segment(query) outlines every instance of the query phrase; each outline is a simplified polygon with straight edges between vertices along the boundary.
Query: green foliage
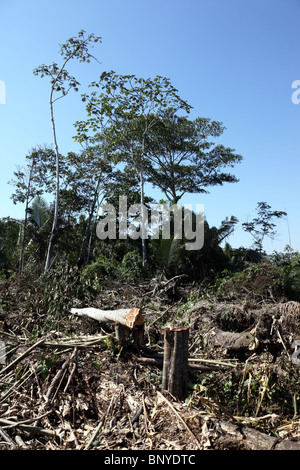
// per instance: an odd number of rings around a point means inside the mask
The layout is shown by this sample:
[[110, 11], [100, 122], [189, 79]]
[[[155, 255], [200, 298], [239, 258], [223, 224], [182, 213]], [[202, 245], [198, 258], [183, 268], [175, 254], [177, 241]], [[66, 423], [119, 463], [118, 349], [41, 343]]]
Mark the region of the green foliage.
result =
[[146, 152], [150, 163], [147, 167], [148, 179], [153, 185], [159, 187], [171, 203], [177, 203], [185, 193], [208, 193], [207, 187], [221, 185], [225, 182], [237, 182], [235, 176], [224, 172], [224, 168], [233, 166], [242, 160], [241, 156], [233, 153], [232, 148], [226, 148], [220, 144], [216, 145], [208, 139], [217, 138], [221, 136], [225, 128], [222, 123], [205, 118], [197, 118], [192, 121], [185, 117], [176, 115], [177, 109], [169, 108], [160, 113], [160, 118], [155, 126], [151, 128], [146, 140]]
[[[290, 382], [274, 372], [273, 365], [267, 362], [259, 361], [255, 359], [247, 361], [243, 367], [236, 366], [235, 369], [220, 372], [215, 372], [204, 374], [198, 384], [194, 387], [196, 391], [192, 396], [194, 403], [200, 394], [200, 402], [203, 394], [207, 400], [204, 403], [217, 405], [221, 413], [225, 411], [231, 415], [244, 417], [251, 416], [254, 424], [253, 418], [268, 415], [268, 413], [281, 413], [285, 416], [292, 416], [295, 412], [293, 398], [295, 391], [299, 389], [299, 380], [292, 378]], [[286, 361], [282, 366], [288, 376], [293, 377], [295, 373], [291, 369], [290, 362], [287, 358]], [[266, 433], [264, 426], [264, 422], [258, 423]]]
[[178, 239], [174, 239], [173, 237], [169, 239], [162, 239], [159, 244], [157, 252], [157, 259], [164, 271], [167, 277], [171, 277], [177, 274], [181, 274], [184, 269], [185, 265], [185, 256], [187, 253], [184, 244], [184, 240]]
[[274, 252], [269, 258], [271, 262], [282, 269], [283, 274], [285, 278], [286, 286], [286, 292], [289, 299], [293, 300], [300, 301], [300, 252], [294, 252], [288, 245], [283, 253]]
[[73, 307], [74, 299], [84, 299], [85, 294], [82, 283], [80, 281], [80, 274], [77, 268], [70, 266], [67, 262], [61, 261], [56, 266], [40, 277], [34, 282], [26, 296], [24, 304], [24, 308], [31, 310], [33, 317], [43, 332], [54, 328], [59, 330], [64, 317], [70, 313], [70, 309]]
[[226, 243], [224, 250], [225, 255], [227, 256], [229, 265], [228, 264], [228, 269], [232, 272], [239, 272], [244, 270], [249, 264], [256, 263], [260, 263], [263, 259], [263, 255], [256, 250], [242, 247], [235, 249], [231, 247], [229, 243]]
[[41, 359], [40, 363], [37, 367], [37, 372], [39, 372], [43, 379], [46, 379], [48, 376], [51, 370], [55, 365], [57, 361], [57, 356], [55, 353], [52, 357], [41, 355]]
[[191, 280], [198, 281], [207, 280], [211, 282], [217, 274], [228, 268], [228, 258], [222, 249], [219, 245], [220, 241], [224, 239], [223, 226], [219, 228], [215, 227], [209, 227], [208, 221], [204, 221], [204, 247], [200, 250], [191, 251], [186, 255], [188, 263], [187, 262], [186, 270]]
[[[56, 187], [53, 183], [55, 163], [55, 154], [52, 148], [49, 148], [40, 146], [32, 149], [30, 153], [25, 157], [26, 165], [14, 172], [14, 179], [8, 182], [14, 187], [14, 193], [10, 196], [14, 204], [27, 202], [27, 206], [37, 197], [45, 193], [52, 193]], [[64, 157], [60, 156], [61, 160]]]
[[132, 282], [137, 281], [143, 277], [143, 263], [142, 258], [139, 252], [137, 250], [131, 251], [125, 254], [123, 258], [122, 262], [120, 266], [120, 272], [122, 279]]
[[37, 196], [32, 203], [32, 204], [28, 211], [30, 215], [29, 221], [33, 224], [35, 224], [38, 229], [40, 229], [48, 220], [50, 216], [50, 212], [48, 203], [41, 196]]
[[215, 278], [215, 290], [218, 295], [233, 297], [259, 296], [263, 298], [268, 298], [280, 300], [286, 297], [286, 281], [281, 269], [267, 261], [264, 261], [260, 263], [252, 263], [242, 271], [234, 273], [226, 270]]
[[118, 274], [116, 267], [116, 263], [111, 259], [101, 254], [97, 257], [96, 261], [85, 267], [82, 273], [83, 279], [90, 282], [93, 287], [96, 288], [102, 283], [109, 280], [116, 278]]
[[49, 65], [42, 64], [34, 70], [33, 74], [42, 78], [46, 76], [50, 78], [51, 88], [54, 92], [59, 93], [58, 99], [68, 94], [71, 88], [77, 91], [80, 84], [76, 79], [76, 78], [69, 74], [65, 67], [67, 62], [72, 59], [76, 59], [80, 62], [90, 62], [91, 58], [95, 59], [93, 55], [89, 51], [89, 47], [98, 42], [101, 42], [101, 38], [91, 34], [85, 37], [85, 31], [81, 30], [76, 37], [72, 37], [65, 42], [61, 47], [61, 55], [63, 59], [63, 63], [60, 67], [57, 63], [53, 62]]
[[0, 272], [4, 274], [12, 271], [10, 270], [15, 268], [18, 258], [18, 246], [22, 229], [22, 225], [21, 221], [15, 220], [8, 218], [2, 218], [0, 221]]
[[88, 282], [96, 290], [101, 284], [105, 284], [111, 280], [122, 282], [122, 281], [133, 282], [137, 281], [143, 277], [144, 273], [142, 258], [138, 250], [136, 249], [125, 253], [122, 260], [110, 259], [102, 254], [98, 255], [96, 260], [85, 268], [82, 273], [82, 277], [85, 282]]

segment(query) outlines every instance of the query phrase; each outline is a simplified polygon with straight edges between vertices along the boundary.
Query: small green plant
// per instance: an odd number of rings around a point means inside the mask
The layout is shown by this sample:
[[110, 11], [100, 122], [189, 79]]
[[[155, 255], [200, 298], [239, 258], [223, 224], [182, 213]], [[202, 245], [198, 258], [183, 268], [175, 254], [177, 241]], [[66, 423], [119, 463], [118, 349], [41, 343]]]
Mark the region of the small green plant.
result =
[[52, 357], [41, 355], [41, 361], [39, 365], [37, 367], [38, 372], [39, 372], [43, 379], [46, 379], [49, 374], [50, 370], [54, 367], [57, 361], [57, 356], [55, 353], [53, 357]]
[[122, 262], [120, 266], [120, 274], [124, 280], [131, 282], [136, 281], [142, 277], [143, 269], [143, 262], [142, 258], [138, 252], [139, 251], [130, 251], [124, 255]]
[[176, 316], [173, 319], [174, 324], [179, 327], [183, 327], [188, 325], [189, 323], [189, 317], [187, 316], [187, 312], [192, 309], [195, 304], [199, 301], [199, 299], [196, 293], [192, 292], [191, 292], [187, 300], [181, 303], [178, 308]]

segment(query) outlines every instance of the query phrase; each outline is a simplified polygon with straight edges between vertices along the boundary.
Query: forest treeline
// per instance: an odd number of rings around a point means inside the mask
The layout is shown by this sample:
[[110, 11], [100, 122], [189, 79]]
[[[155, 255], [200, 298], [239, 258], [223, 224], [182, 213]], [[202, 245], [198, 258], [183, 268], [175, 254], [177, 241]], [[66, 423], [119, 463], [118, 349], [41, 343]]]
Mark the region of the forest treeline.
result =
[[[267, 256], [263, 249], [264, 238], [276, 236], [276, 220], [285, 216], [286, 212], [273, 210], [266, 202], [257, 202], [257, 216], [252, 221], [242, 222], [243, 229], [253, 236], [253, 246], [233, 249], [227, 241], [239, 221], [234, 215], [226, 214], [218, 227], [208, 225], [210, 220], [204, 220], [204, 246], [199, 250], [185, 250], [185, 239], [177, 239], [172, 231], [168, 239], [136, 238], [100, 240], [95, 233], [99, 216], [97, 210], [101, 203], [111, 203], [118, 211], [119, 197], [126, 196], [129, 205], [136, 204], [150, 208], [153, 203], [164, 204], [168, 207], [179, 203], [184, 195], [212, 192], [215, 186], [239, 182], [231, 171], [244, 158], [232, 149], [221, 144], [224, 124], [204, 117], [190, 118], [191, 105], [181, 97], [168, 78], [157, 76], [153, 79], [119, 74], [113, 71], [102, 72], [98, 80], [92, 82], [87, 93], [80, 95], [86, 109], [86, 119], [74, 122], [74, 140], [78, 143], [79, 151], [61, 155], [57, 138], [55, 116], [55, 103], [73, 90], [78, 92], [80, 84], [66, 69], [70, 61], [90, 62], [95, 59], [89, 49], [102, 39], [82, 30], [77, 36], [69, 39], [61, 48], [62, 64], [42, 65], [34, 70], [35, 75], [49, 79], [51, 125], [53, 133], [53, 145], [34, 147], [25, 157], [24, 166], [16, 171], [12, 178], [12, 201], [24, 206], [24, 217], [18, 221], [7, 217], [0, 220], [0, 267], [2, 279], [25, 278], [41, 284], [51, 276], [61, 283], [72, 282], [66, 273], [76, 272], [76, 279], [95, 290], [105, 282], [135, 282], [160, 276], [168, 278], [181, 274], [186, 274], [186, 282], [215, 286], [218, 291], [226, 295], [226, 289], [247, 288], [247, 282], [260, 270], [266, 273], [268, 296], [276, 294], [296, 299], [300, 297], [300, 255], [289, 247], [283, 252]], [[141, 220], [139, 210], [128, 222]], [[162, 198], [158, 201], [152, 195], [160, 193]]]

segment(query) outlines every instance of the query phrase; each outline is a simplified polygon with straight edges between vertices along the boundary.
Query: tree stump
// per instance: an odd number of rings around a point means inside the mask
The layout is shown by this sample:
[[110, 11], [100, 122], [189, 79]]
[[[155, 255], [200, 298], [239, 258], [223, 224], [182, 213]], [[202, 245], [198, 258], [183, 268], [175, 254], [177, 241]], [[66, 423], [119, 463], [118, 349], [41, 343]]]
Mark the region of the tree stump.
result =
[[188, 347], [189, 327], [184, 327], [180, 328], [176, 328], [172, 329], [168, 328], [164, 331], [164, 355], [163, 366], [162, 389], [163, 394], [166, 390], [167, 391], [180, 400], [184, 400], [187, 396], [188, 372]]

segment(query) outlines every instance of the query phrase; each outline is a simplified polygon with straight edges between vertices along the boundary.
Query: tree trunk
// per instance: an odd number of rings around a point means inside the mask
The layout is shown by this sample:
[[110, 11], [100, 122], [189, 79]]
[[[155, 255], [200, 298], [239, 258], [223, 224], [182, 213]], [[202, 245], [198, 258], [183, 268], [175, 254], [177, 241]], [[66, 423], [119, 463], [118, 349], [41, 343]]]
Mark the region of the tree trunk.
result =
[[126, 345], [130, 338], [133, 339], [133, 343], [136, 348], [139, 349], [144, 345], [144, 320], [142, 310], [138, 308], [128, 309], [108, 310], [104, 310], [93, 308], [84, 308], [80, 309], [72, 308], [70, 313], [82, 316], [87, 316], [100, 322], [115, 322], [115, 333], [116, 337], [121, 344]]
[[141, 163], [140, 170], [140, 174], [141, 196], [141, 203], [142, 225], [141, 230], [142, 252], [142, 260], [143, 266], [145, 265], [146, 261], [146, 239], [148, 235], [147, 233], [145, 216], [144, 211], [144, 161], [145, 141], [145, 137], [146, 129], [143, 134], [142, 145]]
[[49, 241], [47, 255], [45, 265], [45, 272], [47, 272], [49, 268], [53, 244], [55, 236], [56, 229], [58, 217], [59, 192], [59, 153], [57, 141], [53, 109], [53, 102], [52, 98], [53, 94], [53, 90], [54, 84], [51, 89], [50, 98], [50, 110], [52, 127], [54, 143], [55, 148], [56, 160], [56, 188], [55, 197], [54, 214], [52, 227]]
[[163, 369], [162, 388], [162, 392], [168, 391], [175, 397], [181, 400], [185, 399], [187, 395], [188, 371], [188, 347], [189, 327], [184, 327], [182, 328], [177, 328], [171, 329], [167, 328], [164, 332], [164, 356]]
[[87, 223], [81, 245], [80, 252], [77, 262], [80, 263], [82, 262], [83, 254], [87, 238], [88, 238], [89, 242], [88, 243], [88, 253], [86, 257], [86, 263], [84, 264], [88, 265], [89, 260], [90, 256], [90, 249], [92, 233], [92, 228], [94, 228], [95, 223], [93, 222], [93, 218], [96, 206], [99, 196], [99, 191], [102, 178], [102, 173], [101, 175], [98, 179], [94, 195], [93, 200], [91, 204], [90, 210]]
[[249, 331], [249, 329], [241, 332], [234, 332], [224, 331], [214, 326], [211, 331], [210, 337], [208, 343], [212, 347], [220, 347], [229, 351], [241, 351], [254, 350], [257, 346], [255, 335], [255, 328]]
[[144, 218], [144, 183], [143, 170], [142, 170], [140, 175], [141, 189], [141, 203], [142, 223], [141, 231], [142, 247], [142, 258], [143, 266], [145, 265], [146, 259], [146, 241], [145, 236], [146, 238], [145, 227], [145, 222], [146, 222]]
[[86, 259], [85, 263], [87, 267], [90, 261], [92, 245], [93, 237], [93, 235], [96, 231], [97, 219], [95, 215], [93, 222], [92, 223], [92, 228], [94, 229], [90, 229], [89, 242], [88, 240], [87, 254]]
[[142, 325], [144, 321], [143, 316], [141, 309], [136, 308], [130, 309], [132, 308], [113, 310], [103, 310], [90, 307], [86, 308], [80, 308], [82, 309], [72, 308], [70, 313], [80, 315], [85, 315], [96, 320], [100, 322], [105, 322], [110, 321], [119, 323], [128, 327], [132, 329], [136, 326]]
[[28, 184], [26, 198], [25, 214], [24, 218], [23, 231], [22, 235], [21, 248], [19, 264], [19, 273], [21, 276], [22, 270], [23, 272], [24, 253], [25, 247], [26, 231], [27, 227], [28, 215], [29, 200], [31, 187], [32, 175], [35, 163], [33, 160], [30, 170]]

